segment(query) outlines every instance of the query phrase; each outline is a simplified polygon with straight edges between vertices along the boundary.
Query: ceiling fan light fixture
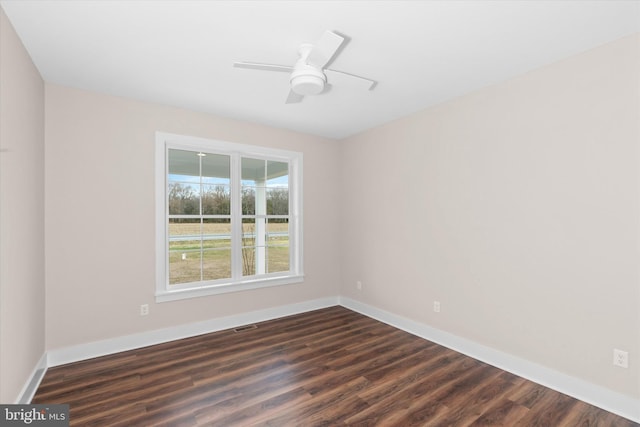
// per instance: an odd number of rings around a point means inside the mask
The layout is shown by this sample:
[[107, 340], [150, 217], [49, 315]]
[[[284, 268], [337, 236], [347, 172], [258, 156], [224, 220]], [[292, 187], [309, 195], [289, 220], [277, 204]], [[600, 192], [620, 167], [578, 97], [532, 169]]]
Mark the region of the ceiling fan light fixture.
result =
[[291, 78], [291, 84], [292, 90], [296, 93], [300, 95], [315, 95], [321, 93], [324, 88], [324, 80], [316, 76], [310, 75], [302, 75]]
[[323, 90], [326, 82], [326, 76], [320, 71], [311, 66], [305, 65], [307, 66], [298, 66], [291, 75], [290, 82], [292, 90], [296, 93], [303, 96], [320, 94]]

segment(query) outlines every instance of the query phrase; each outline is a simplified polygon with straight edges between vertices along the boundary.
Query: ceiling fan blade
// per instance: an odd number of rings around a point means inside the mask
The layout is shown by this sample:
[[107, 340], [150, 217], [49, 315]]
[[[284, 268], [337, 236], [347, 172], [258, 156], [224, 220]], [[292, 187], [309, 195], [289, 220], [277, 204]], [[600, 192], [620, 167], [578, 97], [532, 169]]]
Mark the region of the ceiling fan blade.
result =
[[364, 90], [371, 90], [377, 85], [376, 81], [360, 76], [340, 71], [329, 69], [325, 69], [324, 71], [327, 78], [328, 82], [334, 84], [338, 81], [345, 80], [345, 85], [356, 85]]
[[274, 71], [289, 72], [290, 74], [293, 70], [293, 67], [281, 65], [274, 64], [270, 64], [247, 62], [236, 62], [232, 65], [237, 68], [255, 69], [259, 70]]
[[345, 38], [331, 31], [326, 31], [322, 36], [318, 42], [314, 45], [307, 58], [307, 63], [315, 66], [321, 69], [331, 60], [345, 40]]
[[303, 100], [304, 96], [297, 93], [292, 90], [290, 90], [290, 91], [285, 102], [286, 104], [297, 103], [301, 102]]

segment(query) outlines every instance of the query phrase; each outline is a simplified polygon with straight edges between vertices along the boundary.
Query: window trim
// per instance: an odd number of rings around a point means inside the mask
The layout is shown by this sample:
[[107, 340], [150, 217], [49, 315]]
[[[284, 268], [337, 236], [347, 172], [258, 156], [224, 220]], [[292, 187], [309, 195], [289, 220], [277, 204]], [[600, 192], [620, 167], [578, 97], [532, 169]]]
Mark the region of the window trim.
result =
[[[161, 132], [156, 132], [155, 155], [155, 206], [156, 258], [156, 288], [155, 292], [156, 302], [162, 302], [262, 288], [303, 282], [304, 277], [303, 270], [302, 207], [302, 153], [286, 150], [230, 142]], [[168, 280], [168, 261], [167, 232], [168, 234], [166, 196], [167, 186], [168, 148], [173, 148], [197, 151], [210, 150], [215, 153], [231, 156], [232, 170], [234, 161], [239, 163], [240, 157], [256, 157], [270, 160], [285, 161], [289, 162], [289, 196], [291, 200], [289, 214], [289, 232], [290, 268], [289, 272], [267, 274], [223, 282], [217, 281], [213, 284], [203, 284], [196, 286], [180, 286], [175, 289], [169, 289]], [[236, 197], [232, 197], [232, 203], [239, 204], [240, 187], [231, 190], [237, 193]], [[231, 219], [238, 214], [237, 205]], [[236, 164], [235, 171], [239, 175], [239, 169]]]

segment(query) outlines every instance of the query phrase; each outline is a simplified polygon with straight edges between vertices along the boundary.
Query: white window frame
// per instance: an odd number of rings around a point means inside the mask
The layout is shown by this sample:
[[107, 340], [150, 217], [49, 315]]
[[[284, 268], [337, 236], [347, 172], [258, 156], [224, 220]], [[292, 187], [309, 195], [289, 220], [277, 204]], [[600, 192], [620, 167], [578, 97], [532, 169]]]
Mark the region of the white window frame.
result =
[[[302, 153], [291, 151], [174, 134], [156, 131], [155, 162], [156, 204], [156, 302], [163, 302], [289, 284], [303, 282], [302, 195]], [[169, 148], [226, 155], [231, 157], [231, 188], [232, 242], [241, 242], [242, 236], [240, 193], [241, 195], [240, 157], [247, 157], [285, 162], [289, 163], [289, 234], [290, 270], [286, 272], [272, 273], [253, 276], [237, 275], [238, 267], [232, 274], [234, 278], [219, 280], [195, 282], [184, 285], [169, 285], [168, 210], [167, 202], [168, 152]], [[241, 260], [240, 243], [232, 243], [232, 271]]]

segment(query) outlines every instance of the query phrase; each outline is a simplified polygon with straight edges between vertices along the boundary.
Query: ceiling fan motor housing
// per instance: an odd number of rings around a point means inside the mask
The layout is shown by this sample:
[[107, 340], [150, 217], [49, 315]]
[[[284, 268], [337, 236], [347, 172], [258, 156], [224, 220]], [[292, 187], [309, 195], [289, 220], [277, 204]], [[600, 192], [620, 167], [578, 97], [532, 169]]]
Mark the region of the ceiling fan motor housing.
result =
[[313, 67], [308, 65], [297, 66], [292, 73], [290, 79], [291, 89], [296, 93], [300, 95], [315, 95], [320, 93], [323, 91], [326, 81], [326, 76], [320, 71]]

